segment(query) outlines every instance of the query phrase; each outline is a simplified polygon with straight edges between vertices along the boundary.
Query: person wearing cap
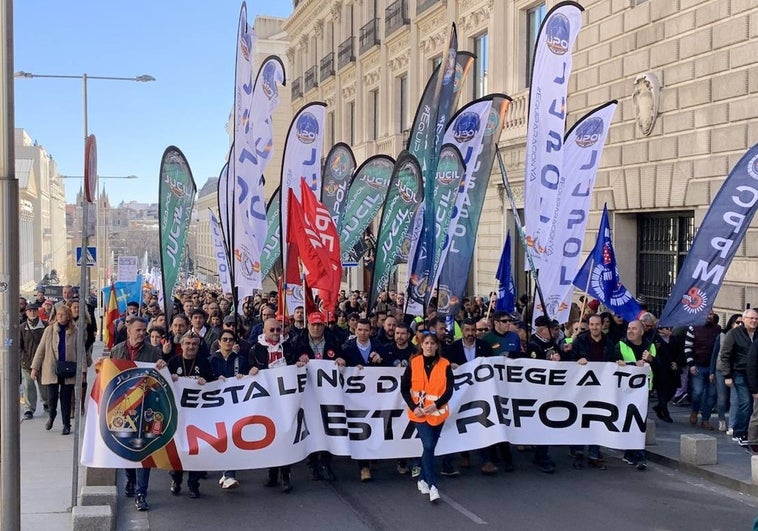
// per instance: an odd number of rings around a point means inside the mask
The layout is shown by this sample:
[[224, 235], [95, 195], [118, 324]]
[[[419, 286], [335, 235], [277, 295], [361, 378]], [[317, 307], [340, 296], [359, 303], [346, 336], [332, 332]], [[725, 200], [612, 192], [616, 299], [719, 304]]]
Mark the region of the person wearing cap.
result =
[[51, 319], [54, 301], [51, 299], [45, 299], [40, 306], [39, 314], [42, 319], [48, 322], [51, 322]]
[[[324, 316], [319, 312], [312, 312], [308, 316], [307, 330], [297, 336], [294, 340], [289, 340], [297, 360], [306, 362], [310, 359], [336, 360], [342, 356], [341, 346], [334, 335], [325, 325]], [[308, 461], [313, 480], [321, 480], [332, 481], [336, 478], [331, 465], [331, 454], [325, 451], [320, 451], [310, 455]]]
[[[38, 395], [35, 381], [31, 377], [31, 366], [34, 356], [42, 338], [47, 323], [39, 317], [39, 304], [31, 303], [25, 307], [26, 318], [25, 322], [21, 324], [19, 337], [20, 341], [19, 347], [23, 389], [25, 405], [24, 419], [32, 419], [37, 406], [37, 399]], [[40, 386], [40, 394], [46, 412], [48, 410], [47, 399], [47, 390], [46, 386]]]
[[[512, 353], [517, 353], [521, 351], [520, 344], [520, 340], [518, 334], [511, 329], [512, 325], [512, 317], [508, 312], [502, 311], [494, 311], [492, 320], [493, 328], [481, 337], [482, 340], [489, 344], [492, 349], [492, 355], [497, 356], [501, 355], [508, 356]], [[480, 322], [476, 327], [484, 327], [485, 323]]]

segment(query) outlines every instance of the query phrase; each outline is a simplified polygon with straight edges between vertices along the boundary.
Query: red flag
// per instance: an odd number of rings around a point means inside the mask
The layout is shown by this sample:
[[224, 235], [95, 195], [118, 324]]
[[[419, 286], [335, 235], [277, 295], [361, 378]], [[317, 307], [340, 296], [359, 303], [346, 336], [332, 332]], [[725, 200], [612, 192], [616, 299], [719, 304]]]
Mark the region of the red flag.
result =
[[306, 228], [310, 228], [320, 241], [319, 256], [326, 274], [324, 278], [320, 278], [318, 285], [312, 285], [319, 288], [319, 294], [324, 304], [324, 309], [328, 311], [334, 311], [342, 277], [341, 254], [339, 236], [334, 222], [325, 206], [318, 200], [310, 187], [306, 184], [305, 180], [301, 178], [301, 187], [302, 207], [305, 219]]
[[115, 326], [115, 321], [120, 317], [117, 301], [117, 297], [114, 284], [112, 282], [108, 300], [107, 307], [104, 319], [104, 325], [103, 338], [107, 349], [109, 350], [114, 346], [116, 333]]

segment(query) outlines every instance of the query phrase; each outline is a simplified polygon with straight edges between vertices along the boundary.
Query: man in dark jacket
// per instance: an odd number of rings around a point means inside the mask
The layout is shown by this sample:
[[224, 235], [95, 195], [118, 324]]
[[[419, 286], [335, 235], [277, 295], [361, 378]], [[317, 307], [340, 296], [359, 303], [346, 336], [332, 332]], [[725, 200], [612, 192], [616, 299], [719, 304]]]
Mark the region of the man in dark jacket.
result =
[[[25, 306], [26, 320], [20, 325], [20, 359], [22, 375], [22, 382], [25, 405], [24, 419], [32, 419], [37, 406], [37, 392], [36, 383], [31, 377], [31, 364], [47, 324], [39, 316], [39, 305], [32, 303]], [[47, 398], [47, 386], [40, 386], [40, 393], [45, 411], [48, 411]]]
[[[443, 355], [450, 361], [452, 370], [476, 358], [483, 357], [491, 357], [493, 353], [492, 347], [487, 342], [476, 337], [476, 321], [470, 317], [462, 321], [462, 338], [453, 342]], [[480, 451], [482, 462], [481, 472], [486, 475], [494, 475], [499, 469], [494, 463], [498, 444], [487, 448], [482, 448]], [[469, 452], [461, 452], [461, 467], [470, 468], [470, 457]], [[449, 471], [452, 466], [448, 459], [443, 458], [443, 470]], [[506, 456], [510, 457], [510, 449], [508, 445]]]
[[[111, 348], [110, 357], [114, 359], [127, 360], [141, 362], [155, 363], [156, 369], [160, 370], [167, 365], [162, 359], [160, 350], [145, 341], [147, 326], [146, 321], [136, 316], [130, 316], [127, 321], [126, 325], [127, 339]], [[138, 511], [147, 511], [149, 508], [146, 498], [150, 474], [150, 468], [125, 469], [127, 481], [124, 494], [128, 497], [135, 496], [135, 506]]]
[[722, 372], [725, 384], [732, 389], [732, 400], [737, 400], [737, 414], [734, 420], [733, 439], [741, 444], [746, 444], [748, 424], [752, 411], [752, 399], [747, 380], [747, 366], [748, 354], [752, 346], [758, 338], [756, 331], [758, 327], [758, 311], [751, 309], [743, 311], [743, 326], [734, 328], [727, 333], [722, 340], [721, 349], [716, 369]]

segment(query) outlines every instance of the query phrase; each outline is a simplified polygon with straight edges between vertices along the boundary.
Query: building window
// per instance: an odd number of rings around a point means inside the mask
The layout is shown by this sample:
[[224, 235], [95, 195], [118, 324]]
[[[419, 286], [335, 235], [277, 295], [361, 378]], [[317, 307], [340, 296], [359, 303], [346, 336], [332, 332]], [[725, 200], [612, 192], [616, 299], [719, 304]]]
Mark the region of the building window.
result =
[[377, 140], [379, 137], [379, 125], [380, 121], [379, 116], [379, 93], [378, 88], [369, 92], [369, 96], [368, 100], [369, 106], [369, 114], [371, 121], [368, 125], [370, 129], [369, 140]]
[[482, 97], [488, 93], [487, 81], [488, 71], [488, 34], [485, 33], [474, 38], [474, 52], [476, 56], [474, 76], [474, 98]]
[[536, 41], [539, 33], [540, 27], [546, 15], [546, 3], [542, 3], [530, 8], [526, 12], [526, 55], [527, 59], [525, 76], [527, 88], [531, 85], [532, 67], [534, 59]]
[[352, 147], [355, 143], [355, 101], [347, 102], [346, 111], [346, 121], [345, 123], [346, 127], [346, 131], [347, 143]]
[[408, 111], [408, 78], [406, 73], [401, 76], [397, 77], [397, 100], [398, 104], [395, 106], [397, 110], [398, 114], [396, 118], [396, 133], [402, 133], [407, 127], [406, 123]]
[[638, 214], [638, 256], [637, 279], [638, 295], [644, 298], [650, 311], [657, 316], [661, 314], [683, 263], [690, 249], [694, 233], [694, 214], [690, 212], [676, 212], [661, 214]]

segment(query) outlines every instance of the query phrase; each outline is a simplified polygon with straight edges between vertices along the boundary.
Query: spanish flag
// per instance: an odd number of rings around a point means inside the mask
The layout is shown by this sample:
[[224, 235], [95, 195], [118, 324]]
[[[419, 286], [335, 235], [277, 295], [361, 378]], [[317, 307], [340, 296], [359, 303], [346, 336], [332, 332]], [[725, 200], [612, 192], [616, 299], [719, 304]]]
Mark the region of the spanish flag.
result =
[[104, 318], [105, 323], [103, 333], [103, 339], [107, 349], [109, 350], [114, 346], [116, 333], [115, 326], [115, 321], [119, 318], [120, 314], [118, 309], [117, 298], [114, 284], [112, 283], [106, 307], [106, 312]]

